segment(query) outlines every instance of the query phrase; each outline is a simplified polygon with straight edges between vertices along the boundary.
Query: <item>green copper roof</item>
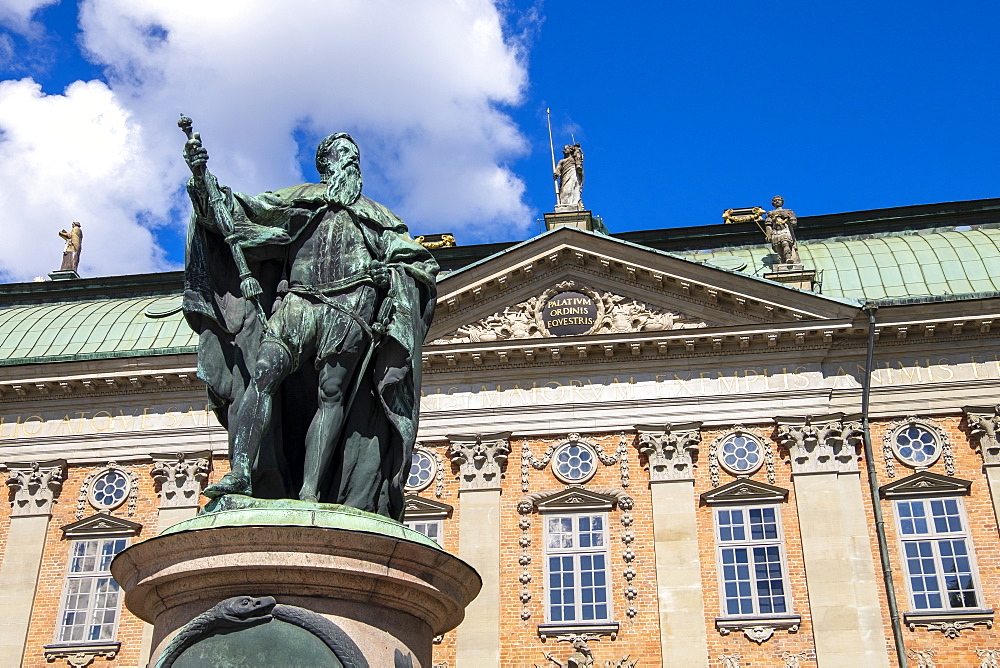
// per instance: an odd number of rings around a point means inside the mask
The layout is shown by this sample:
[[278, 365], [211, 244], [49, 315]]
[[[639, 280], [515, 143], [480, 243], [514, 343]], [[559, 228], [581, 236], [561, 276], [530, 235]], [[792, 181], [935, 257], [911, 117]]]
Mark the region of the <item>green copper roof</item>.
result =
[[[976, 230], [910, 234], [864, 239], [799, 243], [799, 252], [804, 268], [817, 270], [818, 291], [827, 296], [860, 299], [876, 299], [1000, 291], [1000, 229], [980, 229]], [[767, 257], [769, 263], [773, 257], [769, 244], [751, 248], [680, 254], [691, 259], [735, 269], [745, 262], [744, 273], [761, 276], [770, 270], [763, 262]]]
[[187, 325], [180, 310], [180, 297], [166, 297], [160, 296], [63, 302], [9, 307], [0, 311], [0, 365], [76, 359], [91, 359], [193, 351], [197, 343], [197, 335]]

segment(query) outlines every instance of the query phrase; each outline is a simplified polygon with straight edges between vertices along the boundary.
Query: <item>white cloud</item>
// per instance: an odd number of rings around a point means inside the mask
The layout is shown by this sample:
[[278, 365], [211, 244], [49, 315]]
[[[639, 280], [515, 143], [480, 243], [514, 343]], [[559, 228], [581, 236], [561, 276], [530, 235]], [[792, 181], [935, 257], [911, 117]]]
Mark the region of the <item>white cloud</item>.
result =
[[143, 132], [103, 82], [75, 82], [61, 95], [44, 95], [34, 80], [0, 81], [0, 183], [0, 227], [3, 231], [3, 242], [0, 246], [0, 280], [26, 280], [59, 268], [64, 244], [56, 232], [79, 220], [85, 232], [80, 274], [95, 275], [141, 272], [166, 269], [149, 228], [136, 223], [135, 214], [144, 211], [155, 220], [168, 212], [170, 186], [143, 154]]
[[[6, 229], [16, 224], [20, 247], [0, 247], [0, 277], [24, 280], [57, 267], [61, 248], [54, 233], [76, 218], [85, 224], [83, 266], [85, 275], [159, 270], [165, 266], [148, 221], [182, 226], [177, 194], [187, 174], [179, 156], [184, 137], [175, 124], [180, 111], [193, 117], [211, 155], [210, 167], [224, 183], [249, 193], [300, 183], [295, 131], [314, 141], [332, 131], [350, 131], [361, 145], [366, 193], [395, 209], [415, 233], [454, 232], [462, 243], [520, 237], [535, 217], [522, 201], [524, 183], [504, 165], [527, 152], [527, 143], [503, 107], [518, 104], [526, 84], [523, 37], [504, 35], [504, 18], [491, 0], [300, 0], [296, 2], [173, 0], [83, 0], [80, 6], [82, 42], [90, 59], [106, 68], [107, 82], [74, 83], [63, 95], [43, 95], [31, 80], [0, 83], [0, 165], [8, 187], [1, 196]], [[55, 251], [24, 245], [34, 238], [48, 243], [53, 236]], [[76, 156], [71, 163], [62, 158], [64, 149]]]
[[33, 19], [34, 14], [40, 9], [46, 6], [58, 3], [60, 0], [0, 0], [0, 25], [4, 25], [22, 34], [29, 36], [36, 36], [40, 30], [40, 26]]

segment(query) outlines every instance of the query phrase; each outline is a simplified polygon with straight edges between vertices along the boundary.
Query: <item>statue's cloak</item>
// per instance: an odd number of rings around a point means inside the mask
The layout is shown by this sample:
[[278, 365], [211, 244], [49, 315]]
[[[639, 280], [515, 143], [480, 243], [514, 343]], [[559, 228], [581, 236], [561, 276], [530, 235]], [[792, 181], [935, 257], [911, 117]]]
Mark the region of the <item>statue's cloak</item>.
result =
[[[357, 221], [372, 259], [383, 262], [390, 270], [390, 286], [381, 311], [387, 315], [386, 331], [375, 344], [367, 365], [352, 385], [356, 388], [327, 480], [320, 482], [321, 502], [340, 503], [401, 520], [403, 509], [403, 493], [417, 431], [422, 344], [432, 318], [436, 295], [435, 276], [439, 268], [428, 250], [410, 238], [403, 222], [385, 207], [361, 195], [348, 209]], [[198, 376], [207, 383], [210, 403], [220, 422], [228, 428], [249, 382], [263, 330], [252, 302], [241, 297], [239, 275], [230, 249], [209, 212], [206, 195], [191, 181], [188, 187], [195, 206], [189, 228], [185, 274], [184, 312], [190, 326], [199, 333]], [[319, 219], [338, 206], [327, 202], [325, 184], [305, 184], [252, 197], [220, 188], [253, 276], [259, 280], [264, 292], [260, 300], [265, 314], [271, 314], [283, 292], [288, 246], [302, 234], [311, 234]], [[286, 378], [275, 397], [272, 423], [252, 469], [255, 498], [296, 498], [302, 481], [305, 434], [318, 406], [317, 370], [310, 360], [303, 360], [300, 369]]]

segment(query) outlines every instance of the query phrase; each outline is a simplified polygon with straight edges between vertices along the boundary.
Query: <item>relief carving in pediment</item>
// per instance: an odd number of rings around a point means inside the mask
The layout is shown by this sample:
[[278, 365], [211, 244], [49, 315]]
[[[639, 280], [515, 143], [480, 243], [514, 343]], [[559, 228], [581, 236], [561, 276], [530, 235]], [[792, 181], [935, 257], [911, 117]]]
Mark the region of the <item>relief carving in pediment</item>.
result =
[[585, 334], [604, 334], [649, 331], [662, 331], [704, 327], [709, 326], [705, 321], [685, 314], [658, 308], [639, 300], [608, 292], [600, 293], [574, 281], [564, 281], [537, 296], [464, 326], [428, 343], [431, 345], [554, 337]]

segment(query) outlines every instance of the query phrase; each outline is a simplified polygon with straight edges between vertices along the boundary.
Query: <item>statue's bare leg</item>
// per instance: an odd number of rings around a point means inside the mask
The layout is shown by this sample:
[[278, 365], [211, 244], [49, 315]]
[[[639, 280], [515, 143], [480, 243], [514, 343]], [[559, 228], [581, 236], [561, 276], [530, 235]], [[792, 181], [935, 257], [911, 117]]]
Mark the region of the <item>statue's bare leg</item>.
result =
[[265, 340], [260, 347], [252, 380], [244, 395], [237, 412], [236, 424], [231, 427], [231, 445], [230, 450], [231, 470], [217, 483], [206, 488], [203, 493], [206, 497], [214, 498], [227, 494], [252, 494], [251, 468], [259, 450], [262, 438], [270, 423], [272, 414], [273, 396], [282, 381], [292, 370], [292, 360], [287, 350], [280, 344], [272, 340]]
[[319, 500], [319, 485], [329, 470], [345, 419], [345, 402], [358, 360], [358, 355], [348, 355], [342, 354], [335, 360], [328, 361], [321, 367], [320, 372], [318, 393], [319, 407], [310, 425], [306, 438], [303, 484], [298, 498], [303, 501], [315, 502]]

